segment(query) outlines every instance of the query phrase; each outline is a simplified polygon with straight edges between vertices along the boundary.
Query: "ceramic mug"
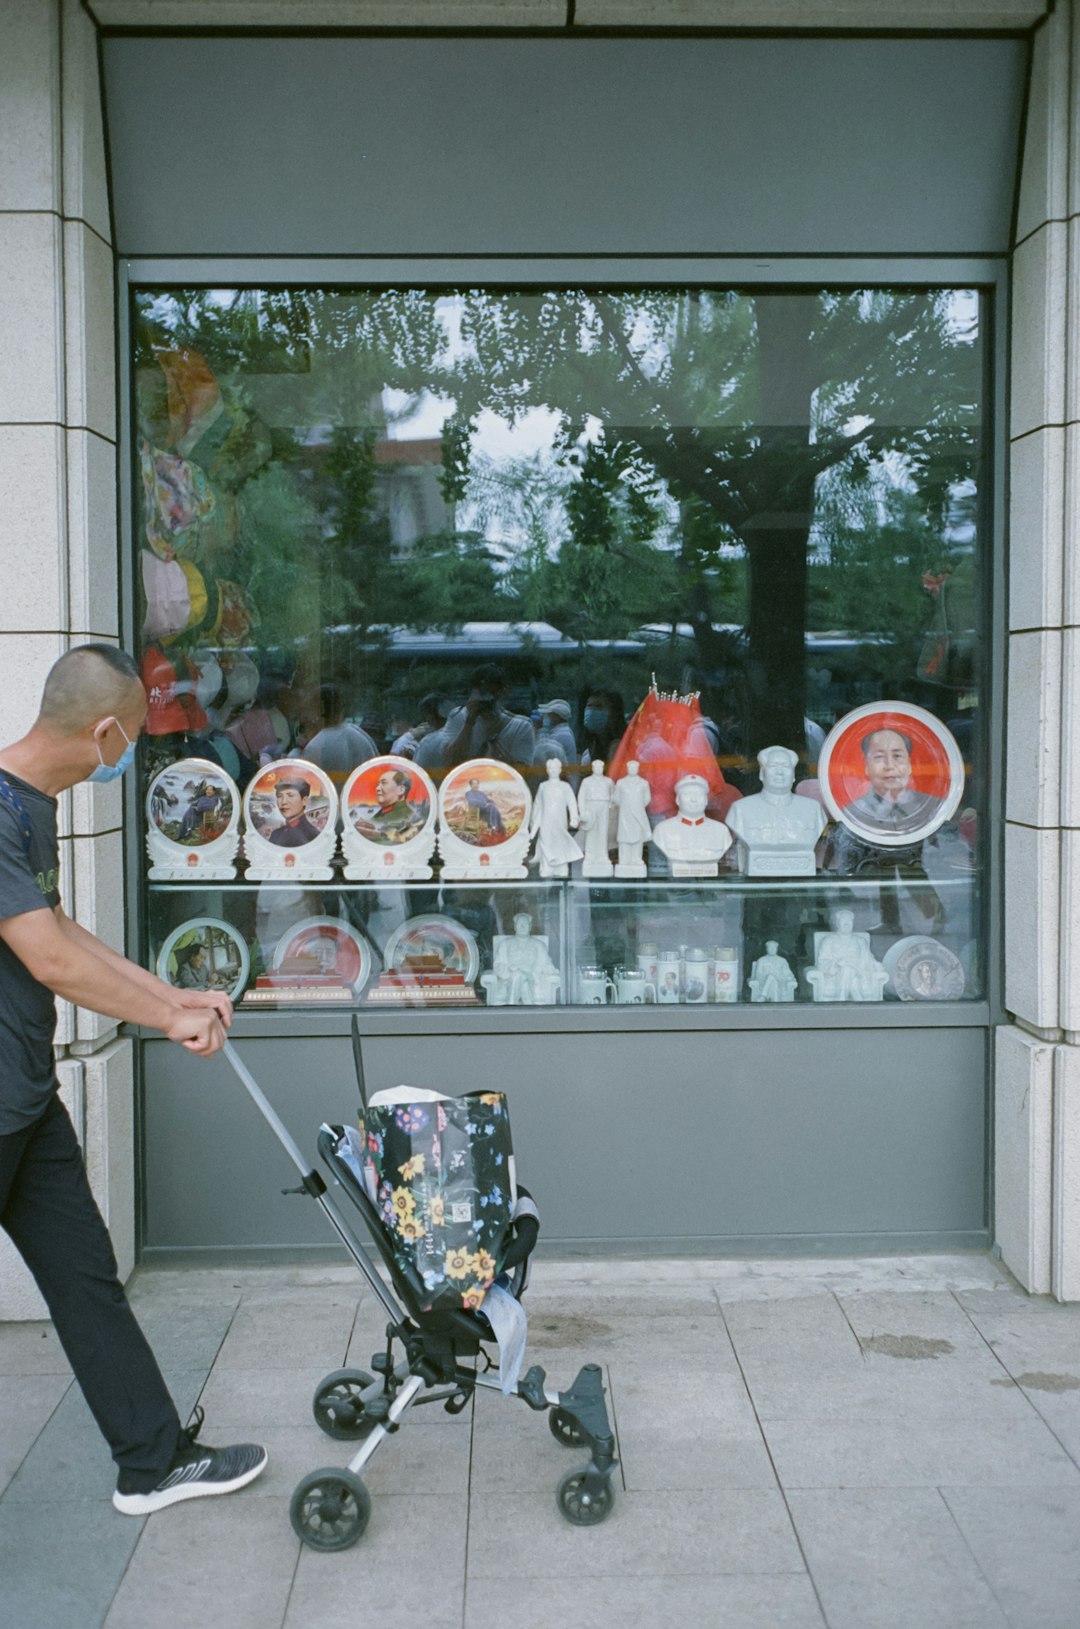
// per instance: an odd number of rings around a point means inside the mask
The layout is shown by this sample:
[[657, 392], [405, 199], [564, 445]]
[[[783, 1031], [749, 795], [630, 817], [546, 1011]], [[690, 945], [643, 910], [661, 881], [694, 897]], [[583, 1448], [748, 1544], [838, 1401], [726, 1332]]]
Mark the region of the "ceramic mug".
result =
[[704, 1004], [708, 999], [710, 976], [712, 971], [711, 960], [707, 952], [701, 949], [691, 949], [686, 952], [682, 964], [683, 988], [683, 998], [685, 1002], [693, 1004]]
[[656, 1002], [656, 987], [658, 971], [658, 949], [655, 944], [647, 942], [640, 945], [636, 959], [636, 966], [644, 974], [646, 982], [645, 1000], [648, 1005]]
[[714, 975], [715, 1000], [718, 1002], [731, 1003], [738, 1001], [739, 987], [739, 967], [737, 950], [731, 947], [719, 947], [715, 950]]
[[614, 993], [615, 985], [603, 967], [595, 966], [581, 966], [577, 971], [578, 1000], [582, 1004], [605, 1004], [609, 999], [609, 992]]
[[647, 996], [648, 982], [645, 972], [636, 966], [635, 968], [616, 968], [614, 975], [616, 1002], [620, 1004], [644, 1004]]
[[665, 952], [660, 954], [657, 964], [657, 980], [656, 984], [657, 1002], [661, 1004], [679, 1003], [682, 998], [681, 971], [681, 959], [678, 952]]

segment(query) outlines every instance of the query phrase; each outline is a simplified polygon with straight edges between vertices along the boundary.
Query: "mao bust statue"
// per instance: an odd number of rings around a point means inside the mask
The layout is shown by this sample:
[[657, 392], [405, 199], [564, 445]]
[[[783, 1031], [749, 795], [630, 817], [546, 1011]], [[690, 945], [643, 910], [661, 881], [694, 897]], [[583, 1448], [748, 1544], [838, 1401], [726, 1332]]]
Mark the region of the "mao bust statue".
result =
[[794, 793], [793, 786], [798, 754], [783, 746], [770, 746], [758, 753], [758, 762], [762, 791], [735, 802], [726, 815], [727, 824], [744, 847], [747, 875], [780, 876], [814, 875], [816, 868], [814, 848], [826, 824], [825, 812], [817, 801]]
[[805, 975], [815, 1002], [834, 1001], [880, 1001], [889, 976], [884, 966], [872, 956], [867, 932], [853, 932], [854, 918], [852, 911], [841, 907], [831, 914], [831, 931], [815, 934], [815, 964]]
[[709, 788], [705, 777], [695, 774], [684, 774], [674, 785], [677, 811], [675, 815], [659, 823], [652, 832], [652, 841], [671, 861], [673, 875], [716, 876], [717, 861], [725, 854], [733, 839], [726, 825], [706, 816]]

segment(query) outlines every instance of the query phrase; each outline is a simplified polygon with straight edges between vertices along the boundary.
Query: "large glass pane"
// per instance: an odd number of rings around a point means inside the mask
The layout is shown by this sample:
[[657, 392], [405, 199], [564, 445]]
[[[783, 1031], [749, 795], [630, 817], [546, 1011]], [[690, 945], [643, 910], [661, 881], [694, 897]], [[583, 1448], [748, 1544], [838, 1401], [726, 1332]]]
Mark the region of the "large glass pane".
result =
[[[688, 766], [707, 782], [707, 818], [723, 820], [737, 798], [760, 791], [758, 752], [773, 745], [791, 750], [796, 794], [821, 802], [817, 763], [828, 731], [857, 706], [883, 701], [920, 706], [948, 729], [963, 755], [964, 791], [951, 816], [925, 839], [877, 846], [830, 817], [798, 887], [746, 874], [746, 848], [732, 842], [715, 878], [681, 889], [659, 844], [647, 845], [643, 880], [582, 887], [581, 870], [521, 890], [533, 934], [545, 937], [560, 970], [544, 999], [579, 999], [579, 966], [637, 966], [642, 944], [676, 952], [738, 948], [737, 1000], [752, 1000], [751, 969], [773, 940], [794, 972], [794, 1000], [823, 999], [806, 977], [839, 909], [882, 966], [906, 955], [905, 978], [884, 983], [881, 1000], [982, 995], [981, 880], [985, 848], [987, 597], [986, 364], [980, 293], [973, 290], [552, 289], [357, 290], [196, 288], [135, 294], [136, 568], [144, 677], [153, 696], [144, 784], [164, 765], [190, 755], [220, 763], [243, 789], [266, 762], [288, 754], [314, 762], [340, 787], [356, 764], [391, 750], [415, 761], [436, 781], [475, 756], [511, 762], [537, 790], [553, 757], [577, 792], [594, 758], [620, 776], [632, 751], [650, 782], [649, 826], [677, 815], [672, 784]], [[439, 879], [392, 890], [336, 876], [325, 888], [262, 882], [239, 911], [253, 972], [267, 960], [265, 917], [348, 917], [370, 948], [375, 981], [385, 946], [369, 918], [468, 912]], [[651, 747], [639, 708], [652, 689], [703, 722]], [[515, 914], [494, 883], [478, 953], [487, 972]], [[151, 949], [178, 923], [164, 883], [151, 896]], [[478, 979], [469, 1000], [492, 997]]]

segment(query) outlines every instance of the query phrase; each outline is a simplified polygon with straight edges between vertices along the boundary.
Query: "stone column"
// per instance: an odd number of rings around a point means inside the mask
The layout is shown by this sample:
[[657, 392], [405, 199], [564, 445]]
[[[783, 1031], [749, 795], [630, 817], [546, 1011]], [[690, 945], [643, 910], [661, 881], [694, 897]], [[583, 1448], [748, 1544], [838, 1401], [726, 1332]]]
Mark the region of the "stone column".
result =
[[1006, 784], [1006, 1005], [1013, 1022], [998, 1031], [996, 1049], [996, 1234], [1004, 1260], [1028, 1290], [1080, 1300], [1080, 1035], [1080, 744], [1076, 739], [1080, 679], [1080, 121], [1074, 108], [1080, 29], [1080, 3], [1065, 0], [1035, 35], [1032, 79], [1015, 243], [1013, 284], [1008, 633], [1009, 661]]
[[[78, 0], [0, 0], [0, 333], [0, 487], [6, 504], [0, 526], [0, 693], [5, 698], [0, 733], [7, 742], [32, 723], [46, 671], [62, 651], [91, 639], [118, 639], [116, 394], [114, 268], [95, 27]], [[98, 1200], [114, 1235], [122, 1275], [133, 1267], [134, 1212], [131, 1043], [116, 1041], [116, 1024], [61, 1005], [57, 1039], [61, 1090], [89, 1156]], [[62, 891], [66, 910], [119, 949], [124, 940], [121, 803], [117, 787], [82, 787], [60, 799]], [[4, 1235], [0, 1234], [0, 1318], [44, 1316], [36, 1288]]]

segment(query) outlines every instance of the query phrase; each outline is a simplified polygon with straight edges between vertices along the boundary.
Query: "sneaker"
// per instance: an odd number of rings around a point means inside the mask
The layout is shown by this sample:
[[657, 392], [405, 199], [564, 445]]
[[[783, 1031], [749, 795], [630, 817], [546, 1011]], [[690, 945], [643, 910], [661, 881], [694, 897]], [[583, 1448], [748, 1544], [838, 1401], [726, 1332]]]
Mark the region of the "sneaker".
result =
[[253, 1444], [237, 1444], [218, 1449], [190, 1442], [178, 1449], [166, 1474], [154, 1488], [142, 1491], [128, 1491], [125, 1487], [125, 1473], [121, 1471], [112, 1501], [115, 1508], [123, 1514], [145, 1516], [183, 1500], [232, 1492], [254, 1480], [266, 1466], [268, 1457], [264, 1447]]

